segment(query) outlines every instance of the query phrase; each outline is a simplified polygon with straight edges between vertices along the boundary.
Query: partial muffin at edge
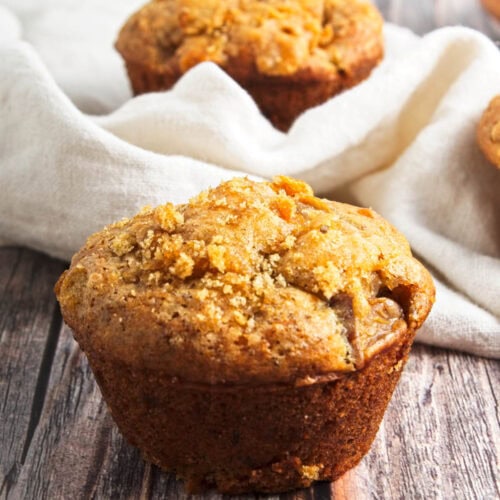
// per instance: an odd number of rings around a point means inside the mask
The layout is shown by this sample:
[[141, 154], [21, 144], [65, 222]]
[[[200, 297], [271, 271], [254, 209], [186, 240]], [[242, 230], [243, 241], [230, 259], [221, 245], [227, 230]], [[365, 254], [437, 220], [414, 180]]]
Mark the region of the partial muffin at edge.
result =
[[365, 0], [300, 0], [294, 1], [276, 0], [269, 2], [254, 0], [225, 0], [221, 2], [193, 0], [153, 0], [129, 18], [120, 33], [116, 45], [125, 61], [133, 90], [136, 94], [168, 89], [191, 67], [203, 61], [212, 61], [222, 68], [250, 93], [263, 113], [280, 129], [287, 130], [298, 115], [366, 78], [383, 57], [382, 18], [374, 6]]
[[307, 184], [279, 177], [273, 183], [258, 183], [245, 179], [234, 179], [202, 194], [177, 208], [170, 204], [146, 210], [130, 220], [119, 222], [92, 236], [59, 281], [56, 290], [63, 314], [87, 356], [114, 418], [124, 435], [155, 463], [180, 475], [193, 490], [215, 486], [221, 491], [234, 493], [248, 491], [281, 491], [307, 485], [318, 479], [334, 479], [358, 462], [370, 446], [405, 361], [416, 329], [424, 321], [433, 301], [433, 285], [428, 273], [412, 256], [405, 238], [373, 211], [315, 198]]
[[500, 0], [481, 0], [482, 3], [486, 10], [498, 19], [500, 20]]
[[479, 123], [477, 127], [477, 141], [486, 158], [498, 168], [500, 168], [500, 94], [491, 100], [487, 108], [482, 115]]

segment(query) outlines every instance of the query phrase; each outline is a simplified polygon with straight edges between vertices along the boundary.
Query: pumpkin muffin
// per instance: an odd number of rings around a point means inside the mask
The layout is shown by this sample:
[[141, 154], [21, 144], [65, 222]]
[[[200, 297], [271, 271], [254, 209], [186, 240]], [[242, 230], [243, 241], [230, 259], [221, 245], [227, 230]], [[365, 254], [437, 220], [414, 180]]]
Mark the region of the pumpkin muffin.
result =
[[498, 168], [500, 168], [500, 94], [492, 99], [482, 116], [477, 128], [477, 140], [480, 147], [487, 159]]
[[500, 19], [500, 0], [481, 0], [482, 3], [485, 9], [489, 11], [492, 15], [498, 19]]
[[296, 117], [308, 108], [321, 104], [334, 95], [366, 78], [383, 56], [382, 17], [373, 5], [361, 0], [153, 0], [132, 16], [123, 27], [116, 43], [117, 49], [124, 58], [134, 93], [139, 93], [168, 89], [191, 67], [203, 61], [211, 61], [217, 64], [251, 94], [263, 113], [280, 129], [287, 130]]
[[256, 182], [243, 178], [232, 179], [178, 206], [167, 203], [110, 226], [90, 237], [55, 287], [64, 318], [87, 357], [117, 425], [128, 440], [141, 449], [146, 459], [184, 479], [190, 492], [214, 487], [224, 493], [277, 492], [310, 485], [314, 480], [333, 480], [358, 463], [371, 445], [418, 328], [425, 319], [435, 298], [431, 275], [413, 258], [405, 238], [372, 210], [316, 198], [306, 183], [280, 176], [272, 182]]

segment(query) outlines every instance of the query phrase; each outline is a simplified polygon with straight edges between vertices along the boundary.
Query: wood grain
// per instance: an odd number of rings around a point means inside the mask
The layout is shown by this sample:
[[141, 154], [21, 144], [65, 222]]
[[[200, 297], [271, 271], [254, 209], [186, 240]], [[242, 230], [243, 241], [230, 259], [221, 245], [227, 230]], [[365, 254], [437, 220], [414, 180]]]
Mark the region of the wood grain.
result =
[[0, 256], [0, 415], [0, 496], [6, 496], [16, 480], [39, 420], [54, 350], [61, 321], [52, 291], [54, 283], [64, 268], [64, 264], [31, 251], [16, 249], [0, 249]]
[[135, 449], [127, 445], [119, 434], [110, 417], [85, 358], [74, 341], [71, 332], [64, 326], [61, 331], [52, 369], [43, 413], [14, 494], [18, 498], [114, 498], [127, 492], [128, 498], [140, 498], [146, 466]]
[[357, 476], [355, 482], [363, 487], [363, 498], [418, 498], [497, 498], [500, 494], [496, 466], [500, 457], [498, 420], [495, 414], [500, 378], [499, 363], [453, 352], [416, 345], [389, 407], [377, 439], [369, 454], [355, 472]]

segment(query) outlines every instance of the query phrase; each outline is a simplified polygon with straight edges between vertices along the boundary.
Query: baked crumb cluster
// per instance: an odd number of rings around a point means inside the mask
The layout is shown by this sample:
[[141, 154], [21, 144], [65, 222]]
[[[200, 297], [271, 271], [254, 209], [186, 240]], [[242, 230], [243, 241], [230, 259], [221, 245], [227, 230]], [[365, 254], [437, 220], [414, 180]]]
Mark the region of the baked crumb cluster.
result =
[[334, 67], [342, 71], [349, 71], [351, 64], [358, 61], [363, 52], [370, 52], [380, 40], [382, 20], [378, 12], [368, 2], [361, 0], [216, 0], [153, 0], [132, 17], [124, 27], [117, 44], [117, 49], [129, 59], [158, 68], [172, 62], [167, 60], [174, 56], [182, 73], [202, 61], [212, 61], [222, 66], [232, 60], [239, 61], [242, 67], [267, 75], [290, 75], [305, 67], [323, 68], [329, 71]]
[[[333, 372], [354, 370], [405, 330], [418, 309], [418, 288], [427, 278], [420, 265], [412, 258], [407, 241], [371, 210], [315, 198], [308, 184], [285, 177], [276, 177], [273, 182], [254, 182], [245, 178], [237, 178], [202, 193], [182, 206], [166, 204], [153, 209], [148, 207], [132, 219], [119, 221], [89, 238], [85, 247], [74, 257], [71, 268], [60, 281], [58, 292], [62, 307], [79, 322], [98, 322], [108, 341], [112, 336], [125, 345], [133, 338], [178, 359], [202, 359], [205, 367], [208, 359], [213, 372], [205, 376], [237, 381], [245, 377], [294, 378], [297, 383], [310, 383]], [[133, 323], [135, 330], [128, 339], [130, 327]]]

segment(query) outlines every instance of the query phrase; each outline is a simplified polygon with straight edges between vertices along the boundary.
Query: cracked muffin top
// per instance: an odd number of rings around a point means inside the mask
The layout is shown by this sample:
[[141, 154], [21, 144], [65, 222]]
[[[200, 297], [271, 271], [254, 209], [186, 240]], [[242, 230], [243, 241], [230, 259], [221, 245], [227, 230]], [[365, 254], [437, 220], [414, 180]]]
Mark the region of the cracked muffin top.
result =
[[239, 177], [202, 193], [179, 207], [168, 203], [153, 209], [147, 208], [131, 219], [120, 221], [91, 236], [55, 286], [65, 321], [71, 326], [83, 350], [91, 348], [94, 352], [153, 370], [158, 370], [178, 381], [197, 384], [243, 384], [292, 383], [300, 385], [331, 379], [363, 367], [377, 352], [419, 327], [431, 308], [435, 291], [428, 271], [414, 258], [404, 237], [372, 210], [317, 198], [306, 183], [280, 176], [269, 182], [256, 182]]
[[146, 66], [156, 73], [173, 71], [183, 73], [196, 64], [205, 61], [211, 61], [223, 67], [230, 66], [232, 76], [243, 77], [257, 73], [275, 76], [286, 76], [303, 71], [318, 75], [336, 72], [350, 72], [363, 61], [380, 59], [383, 51], [382, 32], [382, 18], [374, 6], [368, 2], [360, 0], [153, 0], [132, 16], [121, 30], [116, 46], [124, 58]]

